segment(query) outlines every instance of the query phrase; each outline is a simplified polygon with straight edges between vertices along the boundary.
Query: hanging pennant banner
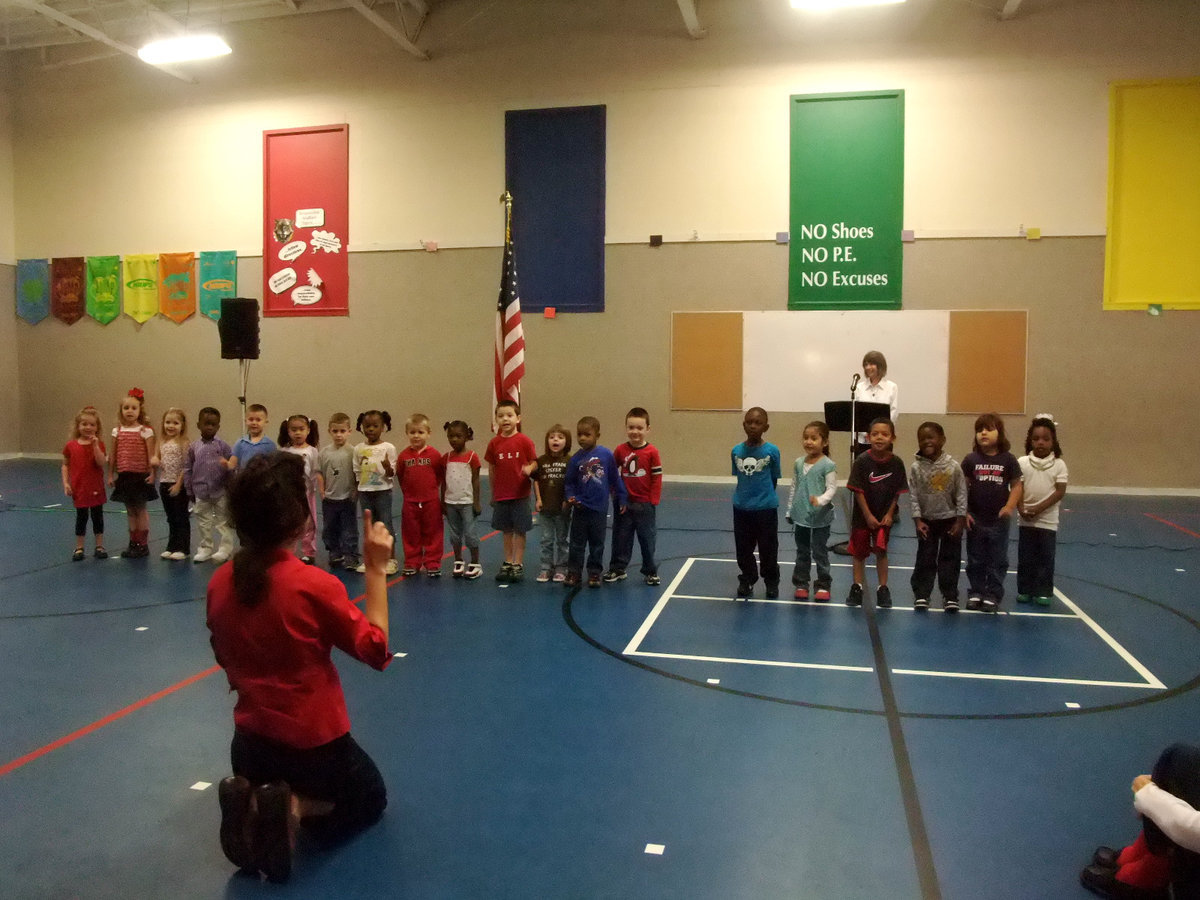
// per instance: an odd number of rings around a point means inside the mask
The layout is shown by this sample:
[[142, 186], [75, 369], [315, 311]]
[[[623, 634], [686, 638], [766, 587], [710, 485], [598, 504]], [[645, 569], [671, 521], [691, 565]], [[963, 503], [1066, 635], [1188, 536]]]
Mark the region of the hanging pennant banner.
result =
[[237, 260], [236, 251], [206, 251], [199, 254], [199, 310], [202, 315], [214, 321], [220, 321], [220, 300], [237, 296]]
[[124, 293], [123, 300], [124, 312], [140, 324], [146, 322], [158, 312], [158, 257], [152, 254], [138, 254], [124, 257]]
[[192, 251], [185, 253], [161, 253], [159, 259], [160, 276], [159, 293], [159, 312], [176, 323], [181, 323], [196, 312], [196, 288], [194, 276], [195, 255]]
[[16, 310], [17, 316], [31, 324], [36, 324], [50, 315], [50, 276], [48, 259], [18, 259], [17, 269]]
[[53, 316], [69, 325], [74, 323], [84, 316], [85, 308], [85, 261], [81, 256], [71, 258], [54, 258], [51, 264], [51, 311]]
[[116, 256], [87, 257], [86, 266], [87, 273], [86, 286], [86, 313], [101, 324], [109, 324], [120, 314], [120, 257]]

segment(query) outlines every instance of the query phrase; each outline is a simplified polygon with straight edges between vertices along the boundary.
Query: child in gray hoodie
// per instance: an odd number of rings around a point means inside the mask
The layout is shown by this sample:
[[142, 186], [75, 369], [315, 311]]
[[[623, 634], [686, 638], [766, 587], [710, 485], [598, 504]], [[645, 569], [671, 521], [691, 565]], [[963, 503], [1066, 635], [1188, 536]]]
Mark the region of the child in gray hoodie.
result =
[[967, 496], [965, 480], [960, 464], [944, 451], [945, 433], [938, 422], [926, 421], [918, 429], [918, 453], [911, 467], [909, 477], [911, 507], [918, 538], [916, 559], [911, 579], [915, 610], [926, 610], [936, 577], [943, 599], [944, 612], [958, 612], [958, 582], [961, 565], [961, 545], [967, 510]]

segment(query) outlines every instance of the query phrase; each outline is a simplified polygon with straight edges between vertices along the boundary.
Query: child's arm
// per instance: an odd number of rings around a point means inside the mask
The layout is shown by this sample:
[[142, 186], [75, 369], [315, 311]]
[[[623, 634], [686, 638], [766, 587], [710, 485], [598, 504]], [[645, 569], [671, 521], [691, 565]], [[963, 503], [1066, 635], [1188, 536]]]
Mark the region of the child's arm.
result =
[[326, 492], [326, 484], [323, 472], [318, 468], [316, 472], [317, 494], [324, 499]]
[[1043, 512], [1062, 500], [1065, 495], [1067, 487], [1066, 482], [1057, 482], [1051, 494], [1038, 503], [1021, 507], [1020, 512], [1021, 518], [1031, 520], [1036, 518]]
[[651, 504], [655, 506], [659, 505], [661, 498], [663, 475], [662, 471], [661, 458], [656, 447], [650, 455], [650, 467], [649, 471]]
[[894, 496], [883, 517], [879, 522], [883, 527], [891, 527], [894, 521], [894, 516], [898, 505], [899, 495]]
[[867, 526], [873, 530], [879, 527], [881, 524], [871, 511], [867, 502], [865, 495], [862, 491], [855, 491], [856, 504], [864, 516]]
[[478, 516], [481, 512], [480, 466], [477, 464], [471, 467], [472, 477], [472, 487], [473, 511]]
[[153, 484], [155, 480], [155, 474], [159, 466], [159, 462], [157, 456], [157, 438], [152, 434], [144, 439], [146, 445], [147, 453], [150, 465], [150, 472], [147, 474], [146, 483]]
[[69, 478], [69, 467], [66, 454], [64, 452], [64, 458], [61, 467], [61, 472], [63, 489], [66, 496], [72, 496], [72, 490]]
[[793, 524], [793, 518], [791, 512], [795, 498], [798, 484], [802, 477], [802, 463], [800, 459], [797, 459], [794, 464], [793, 479], [789, 489], [786, 507], [785, 521], [789, 524]]
[[1012, 482], [1012, 486], [1007, 501], [998, 514], [998, 518], [1009, 518], [1018, 507], [1023, 493], [1023, 484], [1019, 477]]
[[107, 459], [104, 445], [98, 436], [92, 440], [93, 452], [93, 457], [97, 466], [103, 471]]
[[108, 482], [110, 486], [115, 484], [116, 474], [116, 459], [117, 437], [114, 433], [113, 440], [113, 445], [108, 454], [107, 461], [109, 471], [108, 476]]
[[817, 507], [825, 506], [831, 503], [836, 493], [837, 485], [835, 468], [826, 473], [825, 490], [819, 495], [809, 497], [810, 506]]
[[533, 485], [535, 501], [535, 511], [540, 513], [543, 509], [543, 502], [541, 492], [541, 486], [540, 479], [533, 479]]
[[[182, 466], [175, 480], [169, 489], [170, 496], [174, 497], [179, 496], [180, 492], [184, 491], [185, 485], [185, 470]], [[177, 441], [176, 444], [182, 444], [187, 447], [186, 441]]]

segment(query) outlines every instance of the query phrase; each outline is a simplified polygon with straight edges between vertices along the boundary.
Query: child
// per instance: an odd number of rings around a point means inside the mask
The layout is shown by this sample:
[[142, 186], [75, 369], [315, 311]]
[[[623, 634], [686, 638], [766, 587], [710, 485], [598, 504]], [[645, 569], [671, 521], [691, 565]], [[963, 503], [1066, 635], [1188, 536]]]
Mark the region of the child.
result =
[[406, 422], [405, 428], [409, 445], [398, 454], [397, 480], [403, 495], [401, 533], [404, 552], [404, 567], [400, 570], [403, 576], [413, 576], [422, 568], [428, 577], [439, 577], [441, 573], [441, 560], [444, 544], [441, 507], [439, 497], [443, 474], [441, 453], [427, 444], [432, 430], [428, 417], [420, 413], [413, 413]]
[[[187, 493], [194, 501], [194, 513], [201, 538], [192, 562], [199, 563], [211, 560], [218, 566], [226, 561], [234, 551], [234, 534], [229, 515], [226, 497], [226, 486], [231, 473], [228, 463], [232, 455], [230, 446], [217, 436], [221, 421], [221, 413], [213, 407], [204, 407], [199, 412], [196, 423], [201, 437], [189, 446], [185, 467], [184, 477]], [[214, 553], [214, 532], [217, 539]]]
[[919, 451], [910, 469], [910, 503], [917, 535], [917, 554], [910, 582], [914, 597], [914, 610], [929, 609], [929, 601], [936, 576], [943, 600], [943, 610], [950, 614], [958, 611], [958, 582], [961, 564], [961, 535], [966, 516], [966, 488], [960, 464], [944, 451], [945, 433], [940, 423], [929, 421], [920, 424], [917, 435]]
[[634, 537], [636, 533], [642, 559], [641, 572], [647, 585], [660, 585], [655, 558], [656, 532], [656, 508], [661, 498], [662, 468], [658, 450], [648, 442], [649, 414], [643, 407], [633, 407], [627, 414], [625, 422], [628, 440], [613, 452], [629, 497], [627, 509], [613, 518], [613, 545], [609, 570], [604, 576], [605, 582], [614, 582], [626, 578], [626, 568], [632, 557]]
[[[768, 413], [760, 407], [753, 407], [745, 413], [743, 424], [746, 439], [731, 450], [732, 473], [738, 479], [733, 498], [733, 525], [736, 555], [740, 572], [736, 597], [747, 598], [753, 596], [753, 588], [761, 570], [767, 598], [777, 598], [780, 573], [778, 562], [778, 501], [776, 486], [781, 475], [781, 462], [778, 448], [762, 438], [769, 429]], [[757, 562], [754, 553], [756, 546], [759, 552]]]
[[828, 544], [833, 517], [832, 500], [836, 493], [836, 467], [829, 455], [829, 428], [823, 420], [809, 422], [803, 429], [802, 440], [805, 456], [795, 460], [786, 521], [793, 525], [797, 554], [792, 580], [795, 587], [794, 599], [801, 600], [809, 599], [809, 578], [810, 564], [815, 565], [814, 601], [825, 603], [830, 601], [831, 577]]
[[600, 588], [607, 515], [611, 497], [618, 515], [626, 511], [627, 494], [613, 455], [608, 449], [598, 445], [600, 426], [596, 418], [587, 415], [577, 424], [578, 451], [570, 458], [564, 481], [565, 499], [572, 509], [569, 536], [568, 573], [563, 583], [569, 588], [579, 585], [584, 562], [584, 552], [587, 547], [588, 587]]
[[120, 405], [118, 426], [112, 430], [113, 443], [109, 456], [109, 484], [114, 486], [111, 499], [125, 504], [130, 537], [128, 548], [121, 553], [122, 558], [140, 558], [148, 555], [149, 521], [147, 503], [158, 496], [154, 483], [155, 478], [151, 460], [155, 458], [155, 435], [148, 423], [148, 417], [144, 405], [144, 391], [135, 387], [130, 390]]
[[152, 461], [158, 464], [161, 490], [161, 497], [168, 524], [169, 534], [166, 548], [161, 554], [162, 559], [181, 560], [187, 559], [191, 539], [187, 492], [185, 488], [185, 472], [189, 443], [186, 436], [186, 415], [181, 409], [173, 407], [165, 411], [161, 425], [161, 437], [158, 459]]
[[498, 433], [489, 443], [484, 458], [489, 467], [489, 481], [492, 491], [492, 527], [502, 532], [505, 560], [495, 579], [502, 583], [516, 583], [523, 579], [523, 560], [527, 533], [532, 526], [529, 498], [531, 487], [530, 477], [536, 468], [536, 447], [528, 436], [518, 431], [521, 418], [520, 406], [515, 401], [504, 400], [495, 407], [495, 420]]
[[851, 523], [849, 548], [853, 561], [854, 582], [846, 599], [846, 605], [861, 606], [863, 602], [866, 558], [873, 553], [876, 559], [878, 586], [876, 596], [876, 607], [887, 608], [892, 605], [888, 580], [887, 545], [900, 494], [908, 490], [904, 464], [891, 453], [896, 435], [891, 419], [881, 418], [872, 421], [868, 433], [868, 450], [854, 460], [847, 486], [856, 495]]
[[1022, 476], [1022, 500], [1019, 508], [1017, 594], [1017, 602], [1024, 603], [1033, 598], [1039, 605], [1048, 606], [1052, 602], [1059, 504], [1066, 492], [1068, 472], [1057, 437], [1056, 424], [1049, 414], [1040, 414], [1033, 419], [1027, 433], [1025, 444], [1026, 455], [1018, 460]]
[[535, 504], [541, 526], [541, 563], [537, 581], [544, 583], [551, 580], [559, 584], [566, 579], [568, 552], [568, 536], [570, 519], [565, 502], [564, 487], [566, 471], [570, 458], [572, 440], [570, 432], [563, 426], [556, 423], [547, 432], [545, 438], [545, 453], [538, 458], [534, 482]]
[[[455, 578], [477, 579], [483, 574], [479, 559], [479, 540], [473, 524], [481, 512], [480, 481], [481, 461], [475, 452], [466, 449], [467, 442], [473, 439], [473, 429], [461, 419], [443, 424], [451, 450], [443, 456], [444, 466], [444, 478], [441, 485], [442, 510], [445, 517], [454, 559], [452, 574]], [[465, 564], [463, 558], [464, 542], [471, 555], [471, 564]]]
[[976, 419], [973, 451], [961, 463], [967, 484], [968, 509], [967, 520], [967, 572], [969, 587], [967, 609], [996, 613], [1003, 598], [1003, 583], [1008, 565], [1008, 541], [1011, 516], [1020, 504], [1022, 494], [1021, 471], [1016, 459], [1008, 452], [1010, 445], [1005, 434], [1003, 420], [996, 413], [986, 413]]
[[230, 470], [236, 472], [255, 456], [272, 452], [278, 449], [278, 445], [265, 434], [265, 427], [268, 422], [268, 413], [266, 407], [260, 404], [252, 404], [247, 409], [245, 420], [246, 434], [236, 442], [232, 449], [232, 454], [228, 462]]
[[[392, 519], [392, 490], [397, 456], [395, 445], [382, 440], [382, 435], [391, 429], [391, 419], [388, 411], [370, 410], [359, 414], [356, 427], [366, 438], [366, 442], [357, 445], [354, 449], [354, 467], [359, 501], [362, 511], [371, 513], [373, 521], [384, 524], [394, 541], [394, 527]], [[387, 563], [386, 574], [391, 575], [399, 571], [394, 555]], [[355, 568], [360, 574], [366, 572], [365, 563], [361, 563]]]
[[347, 444], [351, 428], [350, 417], [342, 411], [330, 417], [328, 428], [332, 443], [319, 450], [317, 475], [320, 494], [322, 498], [323, 539], [331, 568], [340, 567], [350, 570], [356, 569], [359, 563], [354, 468], [354, 450]]
[[72, 556], [72, 561], [82, 561], [85, 555], [84, 549], [87, 521], [91, 518], [95, 543], [94, 558], [105, 559], [109, 556], [104, 547], [103, 505], [106, 499], [104, 468], [106, 461], [106, 450], [98, 435], [101, 429], [99, 416], [94, 407], [87, 406], [76, 414], [68, 443], [63, 447], [62, 481], [64, 493], [72, 498], [76, 511], [75, 535], [76, 547]]
[[300, 536], [301, 561], [308, 565], [315, 564], [316, 548], [316, 502], [317, 488], [318, 430], [316, 422], [303, 415], [296, 414], [287, 418], [280, 426], [278, 444], [283, 451], [299, 456], [305, 463], [304, 473], [310, 517]]

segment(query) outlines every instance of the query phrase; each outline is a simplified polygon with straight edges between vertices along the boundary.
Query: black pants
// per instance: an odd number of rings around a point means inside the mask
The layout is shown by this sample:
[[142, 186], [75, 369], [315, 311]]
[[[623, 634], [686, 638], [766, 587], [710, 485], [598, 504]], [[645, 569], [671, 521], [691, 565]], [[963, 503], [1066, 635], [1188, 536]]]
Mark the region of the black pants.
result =
[[304, 818], [302, 824], [318, 842], [328, 844], [337, 843], [374, 824], [381, 816], [387, 805], [387, 792], [382, 776], [373, 761], [348, 733], [326, 744], [308, 749], [297, 749], [245, 731], [236, 730], [231, 745], [231, 760], [234, 774], [243, 776], [254, 786], [278, 780], [286, 782], [294, 792], [306, 798], [333, 802], [334, 808], [329, 814]]
[[[1152, 771], [1152, 780], [1156, 786], [1195, 807], [1200, 806], [1200, 748], [1183, 744], [1174, 744], [1162, 752]], [[1194, 898], [1200, 896], [1200, 855], [1174, 844], [1149, 817], [1142, 817], [1142, 823], [1147, 845], [1152, 852], [1171, 857], [1171, 883], [1175, 898]]]
[[103, 504], [85, 508], [76, 508], [75, 536], [82, 537], [86, 534], [87, 521], [90, 515], [94, 535], [103, 535], [104, 528]]
[[577, 504], [572, 510], [569, 537], [568, 571], [580, 575], [585, 564], [584, 555], [587, 550], [586, 568], [589, 575], [599, 575], [603, 569], [603, 556], [607, 525], [607, 511], [596, 511]]
[[162, 503], [167, 520], [169, 530], [167, 548], [167, 552], [182, 552], [186, 554], [190, 551], [190, 519], [188, 511], [188, 498], [182, 488], [177, 496], [171, 496], [169, 486], [164, 485], [161, 492]]
[[[778, 508], [754, 510], [744, 510], [733, 507], [735, 549], [741, 580], [751, 585], [757, 582], [760, 572], [766, 586], [777, 587], [780, 579], [780, 571], [778, 563]], [[756, 546], [758, 550], [757, 563], [754, 554]]]
[[930, 599], [934, 585], [935, 575], [943, 600], [958, 599], [958, 584], [961, 567], [961, 533], [951, 536], [949, 532], [958, 519], [951, 518], [938, 520], [922, 519], [928, 528], [928, 537], [918, 537], [916, 559], [910, 582], [914, 598]]
[[1033, 597], [1053, 597], [1057, 531], [1033, 527], [1021, 526], [1018, 530], [1018, 555], [1017, 594]]

